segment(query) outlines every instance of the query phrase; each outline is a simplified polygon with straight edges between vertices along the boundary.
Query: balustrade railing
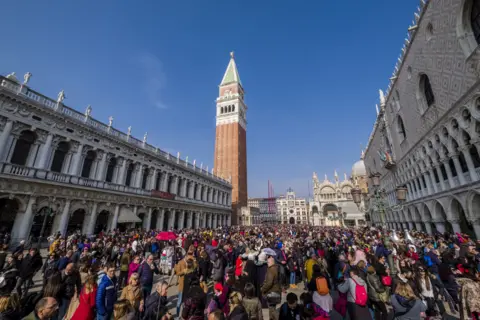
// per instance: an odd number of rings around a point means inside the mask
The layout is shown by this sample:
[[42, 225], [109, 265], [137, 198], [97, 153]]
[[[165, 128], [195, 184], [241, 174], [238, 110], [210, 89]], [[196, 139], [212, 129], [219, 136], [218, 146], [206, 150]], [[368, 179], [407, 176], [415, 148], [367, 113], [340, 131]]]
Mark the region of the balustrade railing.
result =
[[231, 182], [210, 173], [204, 169], [183, 160], [160, 149], [122, 132], [108, 125], [96, 120], [88, 115], [84, 114], [64, 105], [62, 102], [58, 102], [30, 89], [30, 88], [0, 75], [0, 86], [23, 96], [49, 109], [57, 110], [66, 116], [74, 119], [117, 138], [132, 144], [137, 148], [141, 148], [154, 154], [154, 155], [161, 156], [172, 163], [179, 164], [198, 172], [203, 175], [210, 177], [211, 179], [230, 184]]
[[[63, 173], [54, 172], [42, 169], [33, 168], [9, 163], [0, 163], [1, 173], [4, 174], [32, 178], [40, 180], [46, 180], [54, 182], [76, 185], [92, 188], [107, 190], [140, 195], [145, 196], [151, 196], [151, 190], [147, 190], [113, 183], [75, 176]], [[175, 196], [177, 201], [195, 204], [205, 204], [223, 209], [229, 206], [220, 203], [206, 202], [201, 200], [191, 199], [187, 197]]]

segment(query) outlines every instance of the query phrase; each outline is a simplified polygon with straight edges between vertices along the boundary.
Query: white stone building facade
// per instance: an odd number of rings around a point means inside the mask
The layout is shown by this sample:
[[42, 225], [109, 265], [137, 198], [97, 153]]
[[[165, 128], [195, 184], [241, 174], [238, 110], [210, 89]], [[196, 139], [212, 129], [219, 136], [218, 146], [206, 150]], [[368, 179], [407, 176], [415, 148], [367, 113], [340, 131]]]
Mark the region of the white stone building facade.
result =
[[278, 221], [282, 224], [309, 224], [309, 219], [308, 200], [305, 198], [297, 197], [295, 193], [292, 189], [288, 189], [285, 195], [279, 196], [276, 200], [276, 204], [278, 217]]
[[25, 75], [23, 84], [13, 74], [0, 78], [0, 227], [2, 232], [11, 232], [13, 241], [27, 238], [31, 235], [39, 236], [44, 217], [48, 215], [44, 236], [59, 231], [63, 234], [78, 228], [85, 234], [92, 234], [100, 231], [131, 227], [135, 224], [144, 228], [164, 230], [188, 227], [214, 227], [230, 224], [231, 208], [231, 184], [207, 171], [176, 156], [170, 155], [147, 143], [147, 134], [142, 141], [131, 136], [131, 128], [125, 133], [113, 128], [113, 118], [106, 124], [96, 120], [91, 116], [92, 110], [90, 106], [83, 114], [63, 104], [65, 93], [61, 92], [56, 101], [34, 91], [28, 85], [30, 74]]
[[326, 174], [322, 182], [319, 180], [316, 173], [313, 174], [313, 189], [314, 199], [310, 203], [310, 224], [317, 226], [345, 226], [349, 227], [366, 226], [365, 215], [357, 206], [353, 201], [351, 191], [355, 184], [356, 180], [364, 175], [362, 168], [363, 163], [361, 160], [352, 167], [352, 179], [349, 179], [345, 173], [343, 181], [340, 180], [336, 172], [334, 174], [334, 181], [330, 181]]
[[[414, 25], [410, 26], [403, 48], [385, 94], [380, 91], [380, 106], [377, 110], [377, 118], [365, 152], [365, 163], [368, 174], [380, 173], [380, 189], [387, 205], [385, 210], [380, 211], [372, 199], [373, 188], [369, 188], [370, 202], [367, 206], [373, 222], [377, 224], [387, 224], [390, 228], [423, 230], [430, 233], [434, 231], [465, 232], [480, 239], [480, 123], [480, 51], [478, 47], [480, 40], [480, 0], [453, 0], [421, 2], [419, 10], [414, 17]], [[394, 189], [404, 186], [408, 189], [406, 202], [398, 205]]]
[[260, 209], [255, 207], [249, 207], [245, 206], [240, 208], [239, 221], [239, 225], [247, 226], [258, 225], [256, 224], [261, 224], [260, 215]]

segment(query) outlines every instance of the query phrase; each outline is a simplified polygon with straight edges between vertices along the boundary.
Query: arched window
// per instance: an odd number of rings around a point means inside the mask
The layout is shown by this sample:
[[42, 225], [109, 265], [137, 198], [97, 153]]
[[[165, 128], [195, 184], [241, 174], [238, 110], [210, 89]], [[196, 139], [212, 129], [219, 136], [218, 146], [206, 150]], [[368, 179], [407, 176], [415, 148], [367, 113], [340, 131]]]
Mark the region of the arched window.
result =
[[21, 133], [15, 145], [11, 160], [12, 164], [22, 165], [22, 166], [26, 165], [30, 152], [32, 146], [36, 139], [36, 136], [34, 132], [27, 130]]
[[113, 178], [114, 170], [117, 164], [117, 159], [114, 157], [112, 157], [109, 162], [108, 164], [106, 176], [106, 182], [112, 182]]
[[448, 162], [448, 164], [449, 166], [453, 177], [456, 177], [457, 176], [457, 172], [455, 167], [454, 162], [452, 158], [450, 158]]
[[132, 178], [132, 176], [134, 169], [134, 164], [132, 163], [130, 163], [127, 169], [126, 179], [125, 184], [126, 186], [130, 186]]
[[429, 79], [427, 75], [423, 74], [420, 78], [420, 86], [424, 95], [426, 101], [427, 107], [429, 107], [434, 104], [435, 100], [432, 88]]
[[399, 136], [400, 140], [400, 142], [404, 141], [406, 138], [406, 133], [403, 121], [401, 117], [399, 115], [397, 118], [397, 132]]
[[172, 193], [173, 189], [172, 190], [173, 186], [173, 176], [171, 175], [169, 175], [167, 184], [167, 192]]
[[89, 150], [86, 155], [84, 161], [81, 176], [85, 178], [89, 178], [90, 177], [92, 165], [96, 157], [96, 155], [95, 151]]
[[475, 145], [471, 145], [469, 149], [470, 154], [475, 168], [476, 168], [480, 167], [480, 157], [477, 149]]
[[235, 105], [232, 105], [232, 112], [235, 112]]
[[162, 174], [163, 173], [159, 172], [157, 174], [155, 185], [155, 190], [160, 190], [160, 186], [161, 182]]
[[223, 114], [224, 113], [224, 109], [225, 108], [221, 107], [220, 112], [220, 114]]
[[147, 168], [145, 168], [143, 172], [142, 183], [142, 189], [146, 189], [146, 186], [149, 173], [149, 169]]
[[51, 171], [56, 172], [62, 172], [63, 167], [65, 158], [70, 148], [69, 143], [65, 141], [61, 141], [58, 145], [54, 153], [53, 160], [51, 166]]
[[480, 1], [478, 0], [473, 0], [472, 3], [471, 15], [470, 17], [472, 30], [476, 41], [479, 45], [480, 43]]

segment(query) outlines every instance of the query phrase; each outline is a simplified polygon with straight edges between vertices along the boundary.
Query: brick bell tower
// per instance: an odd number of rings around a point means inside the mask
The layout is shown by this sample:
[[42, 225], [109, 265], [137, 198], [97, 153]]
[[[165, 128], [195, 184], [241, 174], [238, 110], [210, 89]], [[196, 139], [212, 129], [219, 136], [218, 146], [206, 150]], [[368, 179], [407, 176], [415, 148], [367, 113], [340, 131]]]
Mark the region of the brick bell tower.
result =
[[246, 117], [247, 107], [244, 101], [244, 92], [235, 61], [233, 52], [231, 52], [228, 66], [219, 87], [219, 96], [216, 101], [216, 132], [215, 147], [214, 170], [217, 175], [226, 179], [231, 179], [232, 189], [232, 210], [231, 225], [238, 224], [237, 213], [242, 206], [247, 206], [247, 160], [246, 137]]

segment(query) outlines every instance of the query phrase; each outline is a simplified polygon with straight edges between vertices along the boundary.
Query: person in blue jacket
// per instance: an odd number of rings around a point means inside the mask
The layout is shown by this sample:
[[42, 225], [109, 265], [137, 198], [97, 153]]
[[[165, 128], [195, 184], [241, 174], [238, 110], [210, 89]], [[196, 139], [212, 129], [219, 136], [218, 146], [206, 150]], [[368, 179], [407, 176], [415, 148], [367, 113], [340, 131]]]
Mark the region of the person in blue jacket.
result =
[[97, 320], [110, 320], [113, 312], [114, 304], [116, 300], [116, 292], [115, 283], [113, 279], [115, 275], [115, 267], [113, 264], [107, 266], [107, 273], [102, 279], [98, 287], [97, 291], [96, 300], [97, 316]]

